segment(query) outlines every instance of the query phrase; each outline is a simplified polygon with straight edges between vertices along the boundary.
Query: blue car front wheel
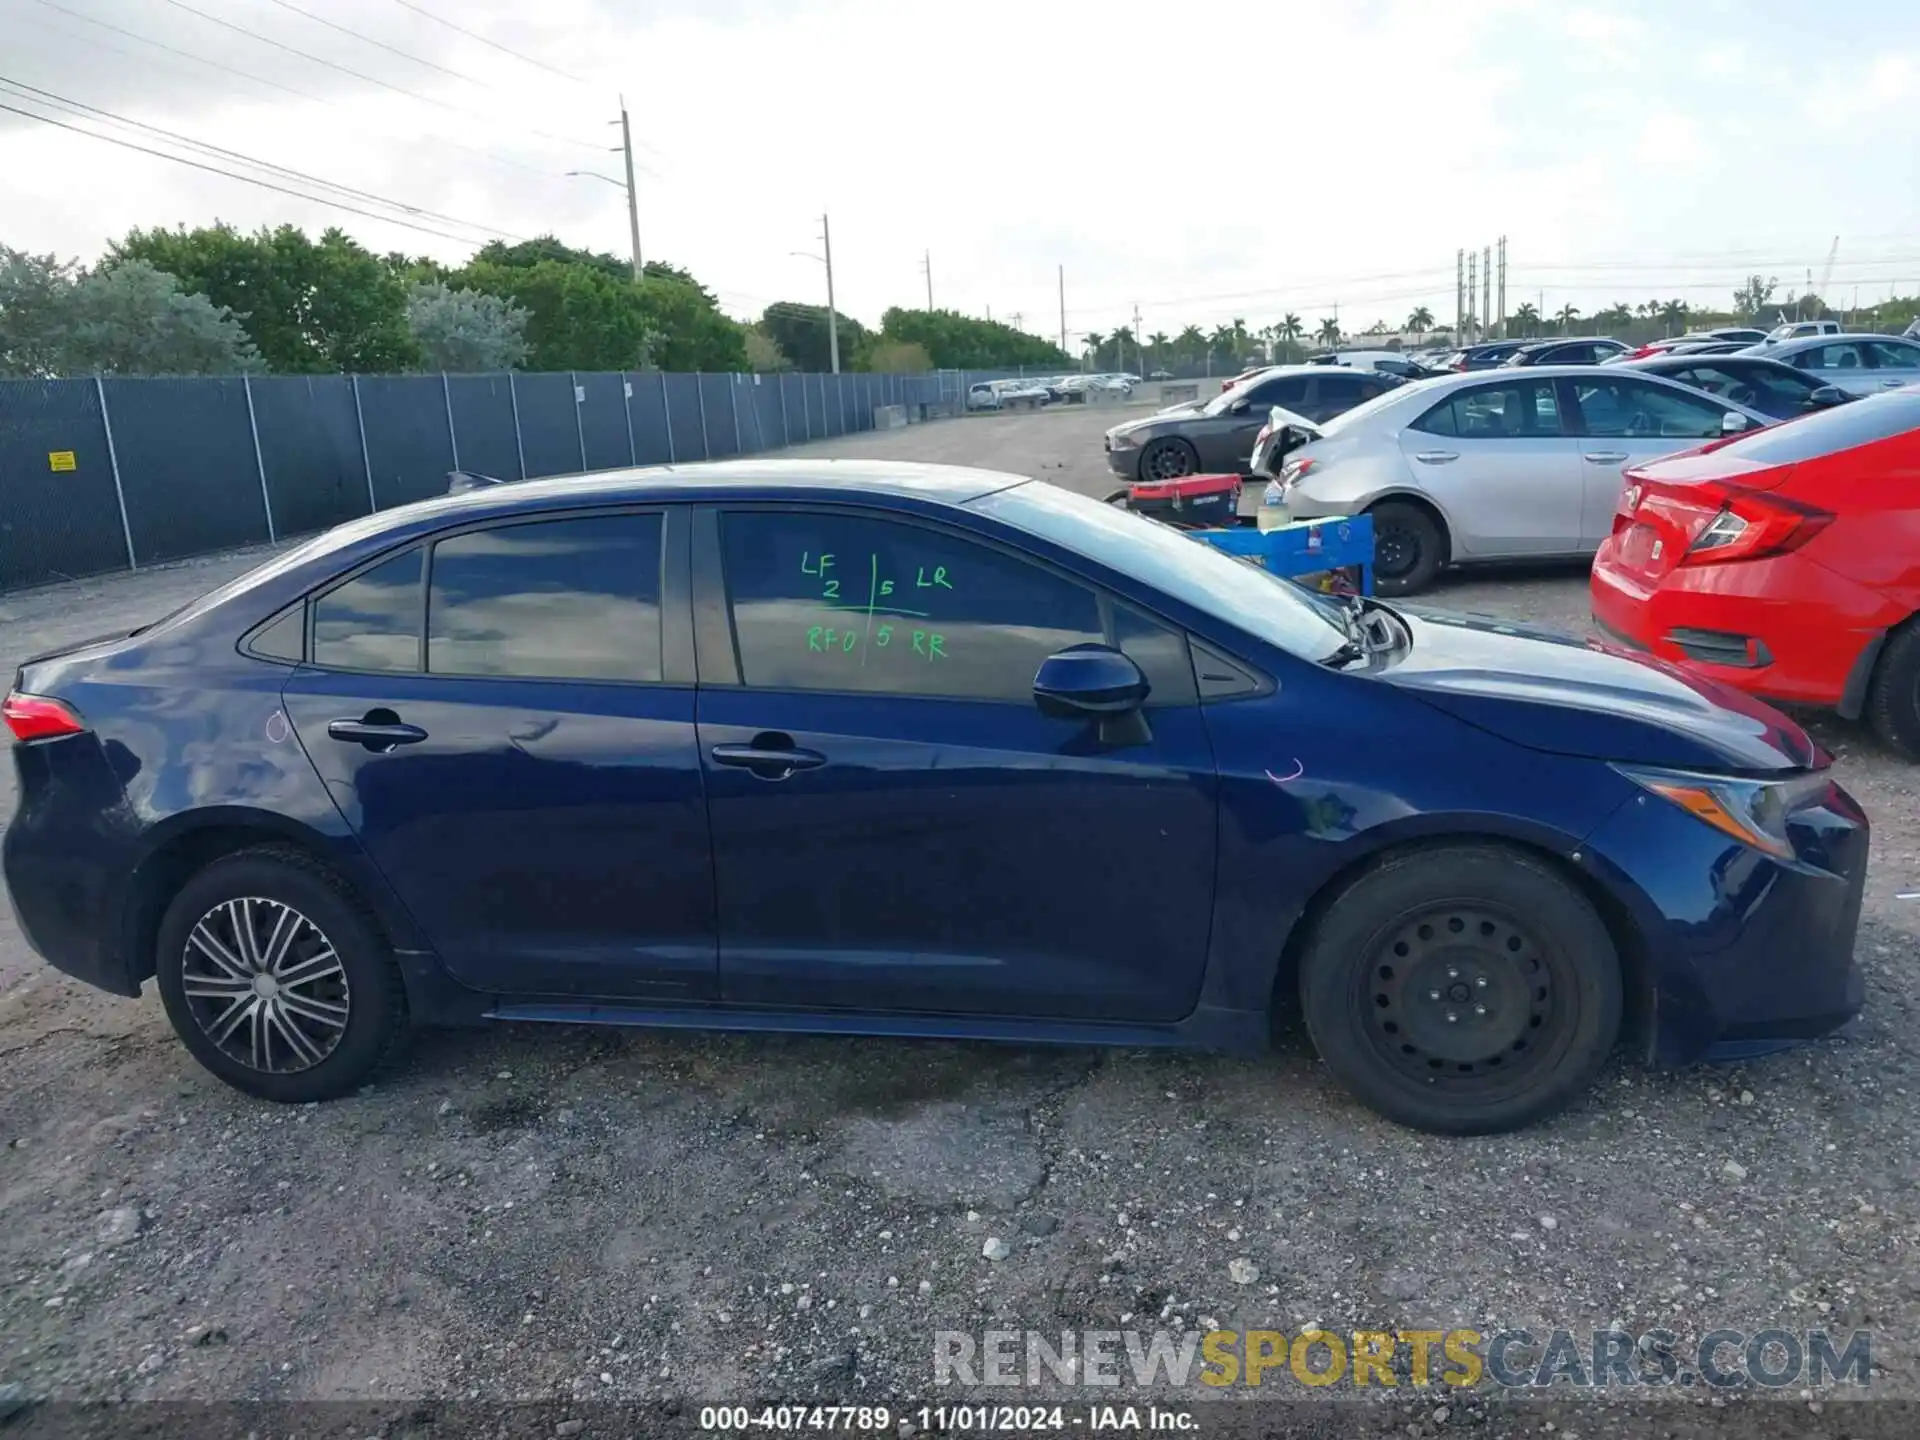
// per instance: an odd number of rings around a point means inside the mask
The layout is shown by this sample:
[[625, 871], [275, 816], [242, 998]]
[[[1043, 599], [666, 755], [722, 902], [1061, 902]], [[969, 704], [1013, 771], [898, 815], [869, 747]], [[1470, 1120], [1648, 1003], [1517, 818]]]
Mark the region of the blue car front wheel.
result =
[[1385, 1116], [1417, 1128], [1451, 1135], [1515, 1129], [1556, 1112], [1588, 1088], [1616, 1041], [1622, 1010], [1621, 968], [1611, 937], [1589, 900], [1545, 859], [1506, 847], [1476, 844], [1416, 849], [1390, 856], [1353, 879], [1322, 911], [1301, 957], [1301, 997], [1307, 1028], [1329, 1069], [1356, 1095]]

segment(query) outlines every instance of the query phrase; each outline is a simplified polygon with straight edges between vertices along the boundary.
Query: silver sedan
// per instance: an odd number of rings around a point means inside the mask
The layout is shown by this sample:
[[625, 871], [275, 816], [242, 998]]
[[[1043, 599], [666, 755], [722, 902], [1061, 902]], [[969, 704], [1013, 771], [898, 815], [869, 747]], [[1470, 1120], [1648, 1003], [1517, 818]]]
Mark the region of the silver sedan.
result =
[[1831, 384], [1857, 397], [1920, 382], [1920, 344], [1908, 338], [1867, 334], [1842, 334], [1809, 337], [1756, 347], [1742, 353], [1758, 354], [1792, 365], [1820, 384]]
[[1626, 467], [1772, 422], [1759, 412], [1664, 379], [1611, 367], [1550, 366], [1473, 372], [1405, 385], [1319, 426], [1280, 412], [1254, 458], [1256, 473], [1272, 473], [1269, 456], [1280, 451], [1279, 500], [1289, 520], [1369, 513], [1376, 527], [1376, 583], [1384, 594], [1408, 594], [1424, 588], [1449, 563], [1590, 557], [1611, 530]]

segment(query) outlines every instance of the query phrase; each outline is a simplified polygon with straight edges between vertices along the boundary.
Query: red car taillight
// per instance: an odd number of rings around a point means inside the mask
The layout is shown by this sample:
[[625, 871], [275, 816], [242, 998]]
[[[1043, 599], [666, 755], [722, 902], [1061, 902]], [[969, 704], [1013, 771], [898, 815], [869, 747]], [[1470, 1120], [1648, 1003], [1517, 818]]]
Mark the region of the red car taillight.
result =
[[1729, 487], [1701, 487], [1703, 500], [1721, 499], [1720, 507], [1694, 535], [1681, 563], [1692, 565], [1753, 559], [1786, 554], [1805, 545], [1835, 520], [1832, 513], [1782, 497]]
[[17, 741], [24, 742], [84, 733], [86, 726], [67, 705], [56, 699], [13, 691], [0, 706], [0, 714]]

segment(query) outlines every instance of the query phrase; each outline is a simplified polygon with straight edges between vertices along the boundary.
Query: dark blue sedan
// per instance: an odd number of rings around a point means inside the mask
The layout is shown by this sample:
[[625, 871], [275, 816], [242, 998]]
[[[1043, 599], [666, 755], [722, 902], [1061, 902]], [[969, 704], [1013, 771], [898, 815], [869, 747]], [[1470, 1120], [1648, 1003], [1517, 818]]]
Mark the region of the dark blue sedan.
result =
[[60, 970], [127, 997], [153, 978], [179, 1036], [206, 1068], [253, 1096], [302, 1103], [350, 1092], [418, 1025], [497, 1019], [1241, 1049], [1266, 1046], [1277, 1016], [1297, 1011], [1329, 1068], [1365, 1103], [1407, 1124], [1455, 1133], [1511, 1128], [1555, 1111], [1586, 1088], [1623, 1032], [1659, 1063], [1754, 1052], [1836, 1027], [1862, 1003], [1852, 953], [1868, 846], [1868, 823], [1803, 730], [1771, 709], [1660, 664], [1489, 621], [1315, 596], [1162, 525], [1046, 484], [983, 471], [842, 462], [748, 462], [501, 486], [381, 513], [331, 531], [155, 624], [26, 663], [6, 702], [21, 799], [4, 845], [5, 877], [26, 936]]

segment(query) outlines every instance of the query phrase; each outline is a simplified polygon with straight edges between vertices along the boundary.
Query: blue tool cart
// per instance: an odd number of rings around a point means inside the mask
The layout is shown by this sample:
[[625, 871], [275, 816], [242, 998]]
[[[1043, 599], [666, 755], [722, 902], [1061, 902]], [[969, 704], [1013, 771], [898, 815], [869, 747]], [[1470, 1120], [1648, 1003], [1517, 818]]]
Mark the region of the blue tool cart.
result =
[[1374, 528], [1370, 515], [1299, 521], [1263, 532], [1249, 526], [1190, 530], [1188, 535], [1233, 555], [1248, 558], [1278, 576], [1299, 581], [1311, 577], [1329, 577], [1316, 588], [1332, 590], [1340, 587], [1331, 577], [1357, 570], [1360, 594], [1373, 594]]

